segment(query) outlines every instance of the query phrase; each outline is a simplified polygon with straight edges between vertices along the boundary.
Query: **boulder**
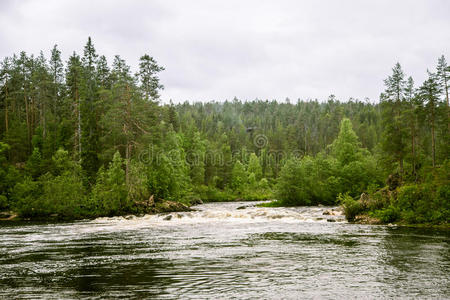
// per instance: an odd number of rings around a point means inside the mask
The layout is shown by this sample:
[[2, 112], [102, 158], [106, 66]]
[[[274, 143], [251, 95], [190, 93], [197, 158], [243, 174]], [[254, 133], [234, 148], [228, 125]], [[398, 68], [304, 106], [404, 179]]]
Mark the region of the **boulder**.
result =
[[147, 202], [147, 206], [153, 206], [155, 205], [154, 196], [155, 195], [151, 195], [148, 200]]
[[379, 219], [371, 217], [367, 215], [357, 215], [354, 220], [354, 223], [364, 224], [368, 224], [373, 225], [380, 224], [382, 223]]
[[369, 194], [365, 193], [362, 193], [360, 197], [359, 201], [363, 208], [367, 208], [369, 204], [370, 200]]
[[192, 211], [188, 206], [182, 203], [173, 201], [165, 200], [161, 202], [156, 204], [156, 211], [154, 211], [160, 213], [169, 212], [179, 212]]
[[201, 199], [197, 198], [198, 199], [193, 199], [190, 201], [192, 205], [198, 205], [203, 204], [203, 201]]

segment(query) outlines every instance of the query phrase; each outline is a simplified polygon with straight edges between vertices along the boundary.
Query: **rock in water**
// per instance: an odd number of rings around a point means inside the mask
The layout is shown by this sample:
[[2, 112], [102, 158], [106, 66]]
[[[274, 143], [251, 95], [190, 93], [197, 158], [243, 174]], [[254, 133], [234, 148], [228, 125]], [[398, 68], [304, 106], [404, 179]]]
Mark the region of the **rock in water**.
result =
[[163, 219], [167, 221], [172, 219], [172, 215], [168, 215]]

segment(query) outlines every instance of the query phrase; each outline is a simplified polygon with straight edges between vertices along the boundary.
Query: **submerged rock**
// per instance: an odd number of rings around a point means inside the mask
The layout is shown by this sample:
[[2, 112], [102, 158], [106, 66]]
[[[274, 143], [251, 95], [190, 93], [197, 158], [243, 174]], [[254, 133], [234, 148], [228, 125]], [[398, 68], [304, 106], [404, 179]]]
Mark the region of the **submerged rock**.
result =
[[165, 217], [164, 217], [163, 221], [164, 220], [168, 221], [172, 219], [172, 215], [168, 215]]

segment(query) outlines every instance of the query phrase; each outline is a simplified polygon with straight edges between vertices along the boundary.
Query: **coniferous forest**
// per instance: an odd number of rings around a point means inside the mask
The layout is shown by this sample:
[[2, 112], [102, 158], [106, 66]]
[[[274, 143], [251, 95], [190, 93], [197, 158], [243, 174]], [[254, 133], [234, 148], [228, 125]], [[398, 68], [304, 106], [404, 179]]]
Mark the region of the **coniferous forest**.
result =
[[168, 104], [159, 101], [159, 92], [164, 88], [158, 74], [165, 69], [149, 54], [140, 57], [138, 70], [134, 73], [126, 61], [119, 56], [108, 58], [98, 53], [89, 37], [82, 53], [73, 53], [67, 61], [63, 61], [59, 48], [55, 45], [48, 55], [43, 52], [36, 56], [23, 52], [2, 59], [0, 73], [0, 211], [12, 212], [25, 219], [75, 219], [154, 212], [170, 203], [176, 209], [205, 201], [257, 200], [275, 199], [268, 206], [342, 205], [348, 219], [352, 221], [360, 215], [383, 222], [448, 224], [450, 213], [450, 120], [449, 98], [450, 69], [444, 56], [437, 58], [435, 66], [429, 66], [425, 82], [416, 82], [403, 71], [399, 63], [395, 64], [383, 83], [385, 87], [377, 101], [351, 99], [343, 101], [332, 95], [327, 99], [311, 100], [284, 99], [244, 101], [238, 99], [222, 102]]

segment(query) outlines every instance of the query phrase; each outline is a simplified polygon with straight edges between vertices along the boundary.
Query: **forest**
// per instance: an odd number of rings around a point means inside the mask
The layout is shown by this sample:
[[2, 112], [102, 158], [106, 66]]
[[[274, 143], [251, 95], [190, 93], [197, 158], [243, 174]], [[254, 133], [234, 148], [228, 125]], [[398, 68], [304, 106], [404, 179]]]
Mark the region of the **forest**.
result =
[[293, 101], [289, 99], [243, 101], [236, 98], [223, 102], [161, 103], [160, 92], [164, 87], [158, 76], [164, 69], [149, 53], [140, 57], [138, 71], [134, 73], [124, 59], [117, 55], [110, 64], [106, 57], [97, 53], [90, 37], [82, 54], [73, 53], [66, 62], [62, 61], [61, 52], [55, 44], [47, 57], [42, 51], [37, 57], [23, 52], [2, 59], [0, 73], [0, 211], [14, 212], [23, 219], [45, 219], [51, 217], [64, 220], [147, 213], [156, 205], [165, 201], [179, 202], [187, 206], [204, 201], [274, 200], [265, 206], [342, 205], [348, 220], [353, 221], [362, 214], [385, 223], [422, 224], [448, 224], [450, 213], [450, 115], [448, 90], [450, 71], [444, 56], [438, 57], [436, 66], [431, 66], [423, 83], [416, 83], [403, 72], [399, 62], [386, 77], [379, 101], [350, 99], [342, 101], [331, 95], [326, 99]]

